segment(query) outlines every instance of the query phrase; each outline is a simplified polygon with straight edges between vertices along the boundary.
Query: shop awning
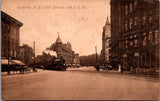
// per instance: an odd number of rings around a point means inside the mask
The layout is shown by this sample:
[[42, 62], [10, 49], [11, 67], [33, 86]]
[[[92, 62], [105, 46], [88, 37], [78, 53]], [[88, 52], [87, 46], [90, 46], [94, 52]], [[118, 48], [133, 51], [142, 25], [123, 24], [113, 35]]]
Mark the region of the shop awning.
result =
[[[8, 59], [1, 59], [1, 64], [4, 65], [8, 65]], [[12, 64], [9, 60], [9, 64], [11, 65]]]
[[24, 63], [19, 60], [11, 60], [12, 64], [15, 65], [26, 65]]

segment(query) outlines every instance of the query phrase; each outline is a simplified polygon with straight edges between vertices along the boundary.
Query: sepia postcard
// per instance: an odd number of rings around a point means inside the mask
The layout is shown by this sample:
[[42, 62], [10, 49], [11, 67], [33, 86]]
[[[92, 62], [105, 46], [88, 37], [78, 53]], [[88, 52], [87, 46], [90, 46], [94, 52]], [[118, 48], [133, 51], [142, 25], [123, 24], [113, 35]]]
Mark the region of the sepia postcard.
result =
[[1, 99], [4, 100], [160, 100], [160, 76], [159, 59], [160, 55], [159, 48], [159, 0], [1, 0]]

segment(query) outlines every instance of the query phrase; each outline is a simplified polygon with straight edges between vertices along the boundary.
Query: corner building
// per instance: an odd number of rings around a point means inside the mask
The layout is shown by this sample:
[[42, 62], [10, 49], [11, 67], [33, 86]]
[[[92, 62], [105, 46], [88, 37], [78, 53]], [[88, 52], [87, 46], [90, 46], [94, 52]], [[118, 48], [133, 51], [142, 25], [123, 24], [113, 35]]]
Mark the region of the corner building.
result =
[[20, 28], [23, 24], [19, 21], [9, 15], [2, 11], [1, 12], [1, 57], [6, 58], [11, 57], [11, 59], [20, 59], [20, 52], [19, 48], [20, 42]]
[[135, 68], [151, 68], [158, 69], [159, 67], [159, 1], [157, 0], [111, 0], [110, 5], [111, 3], [111, 46], [112, 52], [111, 50], [112, 62], [116, 64], [113, 66], [118, 67], [119, 63], [124, 69], [129, 70], [132, 66], [135, 70]]

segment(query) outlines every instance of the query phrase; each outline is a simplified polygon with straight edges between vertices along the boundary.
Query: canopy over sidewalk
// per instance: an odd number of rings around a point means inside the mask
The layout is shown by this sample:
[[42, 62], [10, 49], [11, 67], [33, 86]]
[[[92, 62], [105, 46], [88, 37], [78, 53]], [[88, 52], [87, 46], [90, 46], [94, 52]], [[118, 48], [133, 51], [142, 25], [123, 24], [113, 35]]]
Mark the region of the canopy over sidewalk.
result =
[[19, 60], [11, 60], [12, 64], [15, 65], [26, 65], [24, 63]]

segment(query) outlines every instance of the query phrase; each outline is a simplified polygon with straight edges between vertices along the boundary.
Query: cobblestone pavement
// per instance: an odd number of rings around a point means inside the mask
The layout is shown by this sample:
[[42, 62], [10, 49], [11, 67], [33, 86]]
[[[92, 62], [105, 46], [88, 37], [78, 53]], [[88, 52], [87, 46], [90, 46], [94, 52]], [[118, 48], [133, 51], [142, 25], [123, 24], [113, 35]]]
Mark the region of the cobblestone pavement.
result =
[[159, 79], [148, 76], [138, 75], [132, 75], [125, 73], [122, 74], [116, 71], [96, 71], [94, 68], [90, 67], [84, 67], [82, 68], [68, 68], [67, 71], [59, 71], [41, 70], [35, 73], [31, 73], [19, 75], [3, 76], [1, 76], [2, 86], [2, 99], [7, 100], [158, 100], [159, 98]]

